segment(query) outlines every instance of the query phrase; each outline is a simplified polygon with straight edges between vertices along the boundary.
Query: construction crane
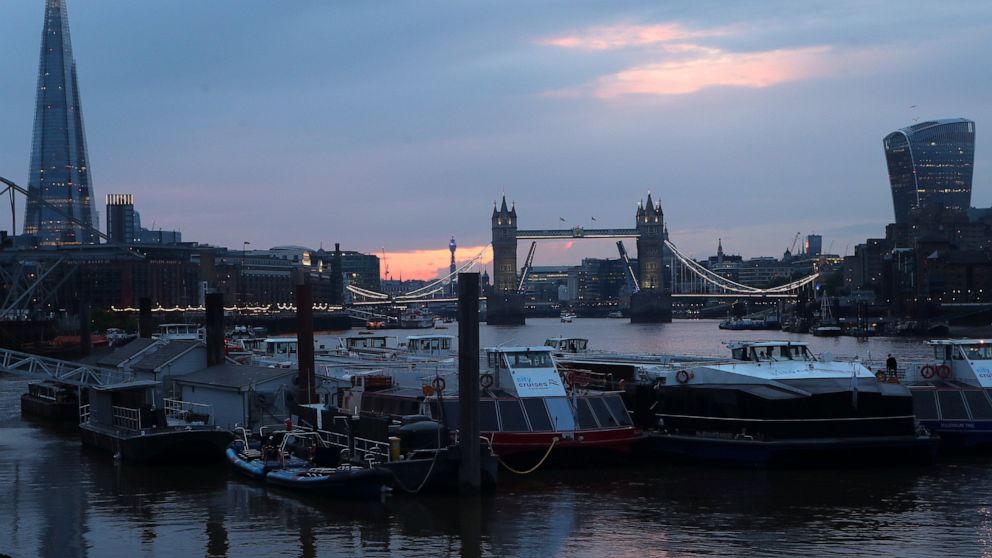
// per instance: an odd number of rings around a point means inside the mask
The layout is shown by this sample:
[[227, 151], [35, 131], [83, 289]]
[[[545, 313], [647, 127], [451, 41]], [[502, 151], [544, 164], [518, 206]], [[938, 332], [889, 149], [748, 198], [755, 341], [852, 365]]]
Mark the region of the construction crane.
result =
[[524, 290], [525, 283], [531, 269], [536, 249], [537, 241], [532, 241], [525, 263], [517, 289], [517, 293], [522, 293]]
[[626, 250], [622, 241], [617, 241], [617, 247], [621, 258], [626, 268], [631, 288], [631, 294], [636, 293], [640, 291], [636, 276], [634, 273]]
[[797, 232], [795, 235], [791, 245], [788, 251], [790, 254], [795, 255], [795, 251], [797, 243], [801, 235], [801, 232]]

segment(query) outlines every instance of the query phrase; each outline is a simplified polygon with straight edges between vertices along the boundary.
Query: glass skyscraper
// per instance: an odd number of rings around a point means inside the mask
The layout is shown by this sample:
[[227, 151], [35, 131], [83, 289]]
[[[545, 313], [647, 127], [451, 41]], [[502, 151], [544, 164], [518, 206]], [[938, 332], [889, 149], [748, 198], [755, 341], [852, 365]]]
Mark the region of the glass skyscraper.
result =
[[77, 81], [75, 64], [72, 53], [65, 0], [46, 0], [44, 28], [42, 37], [32, 153], [28, 188], [32, 195], [28, 198], [25, 213], [24, 234], [33, 237], [35, 243], [42, 246], [88, 243], [95, 243], [99, 240], [92, 230], [71, 221], [68, 216], [89, 227], [97, 227]]
[[950, 209], [966, 211], [970, 208], [974, 160], [975, 136], [975, 125], [973, 121], [961, 118], [922, 122], [896, 131], [886, 136], [883, 140], [892, 192], [896, 223], [907, 223], [912, 209], [917, 208], [923, 209], [941, 206]]

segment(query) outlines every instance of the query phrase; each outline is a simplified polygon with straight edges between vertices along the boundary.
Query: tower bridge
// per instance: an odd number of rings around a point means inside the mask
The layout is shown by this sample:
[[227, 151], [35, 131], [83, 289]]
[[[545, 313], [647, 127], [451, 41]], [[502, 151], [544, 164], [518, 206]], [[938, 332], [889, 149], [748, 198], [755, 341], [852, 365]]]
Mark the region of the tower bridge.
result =
[[[499, 208], [494, 204], [491, 220], [493, 256], [493, 291], [487, 299], [487, 323], [501, 325], [520, 325], [525, 323], [522, 284], [517, 275], [517, 245], [519, 240], [598, 239], [606, 238], [635, 239], [639, 263], [636, 275], [631, 271], [634, 286], [630, 304], [630, 318], [633, 323], [658, 323], [671, 321], [671, 291], [666, 287], [663, 260], [663, 250], [667, 235], [664, 225], [664, 217], [660, 203], [655, 203], [649, 192], [646, 204], [638, 204], [634, 228], [585, 229], [581, 227], [555, 230], [531, 230], [519, 229], [515, 204], [508, 205], [504, 194]], [[533, 261], [533, 244], [523, 273], [524, 277]], [[617, 243], [626, 262], [622, 242]]]

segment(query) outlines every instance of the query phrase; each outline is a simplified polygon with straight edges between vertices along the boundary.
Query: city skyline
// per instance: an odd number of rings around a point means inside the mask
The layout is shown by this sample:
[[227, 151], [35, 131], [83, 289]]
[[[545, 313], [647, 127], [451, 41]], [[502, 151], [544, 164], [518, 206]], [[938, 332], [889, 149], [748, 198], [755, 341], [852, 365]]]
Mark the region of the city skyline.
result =
[[[184, 239], [229, 246], [331, 245], [378, 254], [385, 245], [393, 276], [415, 277], [447, 268], [449, 236], [459, 238], [459, 260], [487, 244], [489, 205], [504, 192], [518, 203], [523, 228], [585, 225], [630, 226], [635, 203], [651, 190], [664, 208], [673, 241], [696, 257], [713, 254], [719, 237], [728, 251], [750, 256], [782, 254], [795, 232], [822, 234], [835, 254], [881, 232], [893, 212], [885, 161], [877, 145], [888, 132], [923, 120], [964, 116], [982, 126], [989, 116], [978, 55], [987, 44], [989, 7], [957, 5], [936, 9], [925, 4], [894, 14], [882, 6], [825, 5], [793, 14], [787, 4], [675, 7], [630, 4], [617, 7], [505, 4], [499, 9], [456, 5], [328, 6], [315, 3], [230, 10], [231, 3], [172, 2], [156, 5], [108, 1], [69, 5], [98, 200], [108, 193], [134, 193], [149, 224], [183, 230]], [[0, 28], [5, 55], [0, 174], [25, 183], [42, 3], [25, 0], [9, 4]], [[578, 264], [582, 257], [617, 257], [611, 244], [541, 243], [535, 265]], [[976, 146], [973, 206], [991, 205], [990, 152], [979, 138]], [[967, 74], [970, 87], [921, 89], [913, 83], [960, 83]]]

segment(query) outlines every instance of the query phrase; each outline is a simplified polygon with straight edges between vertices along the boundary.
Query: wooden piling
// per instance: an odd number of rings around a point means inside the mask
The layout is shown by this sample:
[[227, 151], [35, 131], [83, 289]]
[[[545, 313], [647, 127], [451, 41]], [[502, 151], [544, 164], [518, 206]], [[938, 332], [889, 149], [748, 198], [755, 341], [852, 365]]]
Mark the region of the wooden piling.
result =
[[152, 334], [152, 323], [151, 300], [149, 297], [141, 297], [139, 300], [139, 314], [138, 318], [139, 322], [139, 337], [144, 338], [151, 338]]
[[480, 413], [479, 356], [480, 345], [479, 336], [479, 273], [458, 273], [459, 296], [458, 301], [459, 341], [458, 372], [459, 376], [460, 444], [460, 458], [459, 483], [460, 493], [464, 495], [474, 495], [479, 493], [481, 485], [480, 429], [479, 422]]
[[315, 390], [315, 367], [314, 344], [313, 306], [312, 286], [309, 284], [307, 273], [298, 273], [295, 288], [297, 323], [297, 351], [298, 367], [297, 388], [298, 394], [297, 401], [301, 404], [316, 403]]
[[207, 366], [215, 366], [225, 363], [224, 330], [224, 320], [223, 293], [210, 292], [205, 294], [205, 320], [207, 352]]

